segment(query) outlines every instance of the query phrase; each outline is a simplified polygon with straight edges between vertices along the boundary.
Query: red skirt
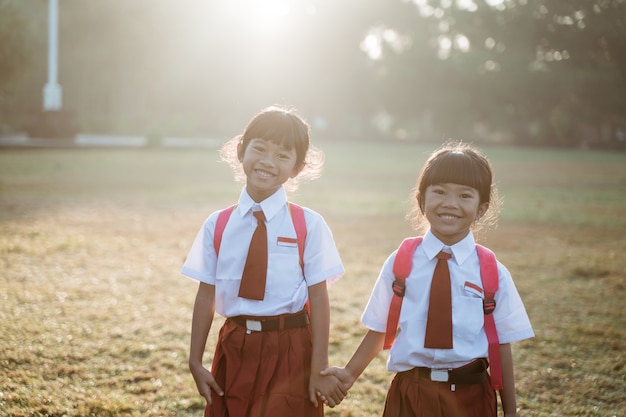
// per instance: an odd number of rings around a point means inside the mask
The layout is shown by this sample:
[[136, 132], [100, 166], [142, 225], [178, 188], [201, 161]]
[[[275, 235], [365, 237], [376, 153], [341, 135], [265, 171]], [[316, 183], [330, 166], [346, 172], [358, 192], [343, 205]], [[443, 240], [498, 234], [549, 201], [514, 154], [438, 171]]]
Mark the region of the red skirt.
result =
[[383, 417], [497, 417], [497, 399], [495, 391], [491, 385], [489, 374], [483, 383], [473, 384], [453, 384], [432, 381], [426, 378], [420, 378], [410, 371], [397, 373], [392, 382], [387, 395]]
[[246, 329], [230, 320], [226, 320], [220, 331], [212, 366], [212, 374], [224, 392], [223, 398], [212, 392], [212, 405], [207, 405], [204, 417], [322, 417], [324, 412], [322, 401], [316, 407], [310, 402], [308, 390], [312, 352], [311, 331], [310, 326], [291, 329], [247, 333]]

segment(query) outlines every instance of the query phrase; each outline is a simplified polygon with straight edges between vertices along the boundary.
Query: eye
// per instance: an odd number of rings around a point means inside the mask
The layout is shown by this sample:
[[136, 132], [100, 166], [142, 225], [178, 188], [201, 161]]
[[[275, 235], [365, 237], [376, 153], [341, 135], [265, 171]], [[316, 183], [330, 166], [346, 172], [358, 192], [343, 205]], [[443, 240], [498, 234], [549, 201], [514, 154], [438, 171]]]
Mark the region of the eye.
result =
[[294, 149], [288, 149], [284, 147], [281, 149], [277, 150], [277, 158], [278, 158], [282, 161], [290, 161], [295, 160], [296, 157], [296, 153]]
[[460, 190], [460, 194], [461, 198], [468, 199], [475, 199], [479, 197], [479, 193], [477, 189], [471, 188], [469, 188], [464, 190]]

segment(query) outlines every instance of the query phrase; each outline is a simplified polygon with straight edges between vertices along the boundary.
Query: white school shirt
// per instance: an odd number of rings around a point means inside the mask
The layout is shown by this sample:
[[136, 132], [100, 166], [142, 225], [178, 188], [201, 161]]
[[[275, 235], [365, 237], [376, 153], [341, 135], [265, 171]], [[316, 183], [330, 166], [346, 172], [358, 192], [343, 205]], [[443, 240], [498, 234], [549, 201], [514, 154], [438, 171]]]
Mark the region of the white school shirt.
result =
[[[406, 280], [406, 289], [399, 320], [400, 331], [390, 351], [387, 366], [389, 371], [399, 372], [418, 367], [441, 368], [458, 368], [478, 358], [488, 357], [488, 343], [484, 328], [483, 298], [481, 293], [465, 282], [483, 288], [480, 275], [480, 267], [473, 235], [471, 231], [466, 238], [451, 247], [445, 245], [428, 230], [413, 256], [413, 266]], [[424, 348], [425, 333], [432, 277], [437, 260], [436, 255], [442, 250], [454, 255], [448, 262], [451, 277], [453, 336], [453, 349]], [[533, 337], [534, 333], [521, 299], [508, 270], [498, 261], [499, 287], [495, 296], [496, 308], [493, 313], [500, 343], [505, 344]], [[374, 331], [385, 333], [390, 303], [392, 298], [393, 265], [397, 251], [394, 251], [384, 263], [361, 319], [365, 326]]]
[[[216, 311], [225, 318], [239, 315], [270, 316], [301, 311], [308, 297], [308, 287], [326, 281], [332, 283], [345, 272], [331, 232], [321, 215], [304, 207], [307, 235], [303, 258], [306, 281], [299, 262], [299, 254], [294, 225], [287, 204], [285, 189], [281, 188], [259, 204], [255, 203], [244, 188], [223, 233], [218, 259], [216, 255], [213, 240], [218, 212], [212, 213], [204, 223], [197, 235], [180, 273], [195, 280], [215, 286], [216, 297], [215, 302]], [[257, 226], [257, 221], [251, 211], [263, 210], [266, 220], [268, 240], [268, 265], [265, 295], [263, 300], [251, 300], [238, 297], [240, 282], [252, 235]]]

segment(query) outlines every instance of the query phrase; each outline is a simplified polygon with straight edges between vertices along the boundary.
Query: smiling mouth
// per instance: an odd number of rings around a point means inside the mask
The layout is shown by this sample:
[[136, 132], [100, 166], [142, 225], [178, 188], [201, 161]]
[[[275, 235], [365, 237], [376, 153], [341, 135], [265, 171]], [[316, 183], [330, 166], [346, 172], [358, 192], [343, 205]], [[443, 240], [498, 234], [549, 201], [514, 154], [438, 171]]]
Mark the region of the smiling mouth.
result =
[[460, 218], [461, 217], [453, 215], [447, 214], [441, 214], [437, 216], [444, 220], [455, 220]]
[[265, 178], [269, 178], [274, 177], [274, 174], [271, 173], [263, 170], [257, 170], [259, 169], [255, 170], [255, 173], [260, 176]]

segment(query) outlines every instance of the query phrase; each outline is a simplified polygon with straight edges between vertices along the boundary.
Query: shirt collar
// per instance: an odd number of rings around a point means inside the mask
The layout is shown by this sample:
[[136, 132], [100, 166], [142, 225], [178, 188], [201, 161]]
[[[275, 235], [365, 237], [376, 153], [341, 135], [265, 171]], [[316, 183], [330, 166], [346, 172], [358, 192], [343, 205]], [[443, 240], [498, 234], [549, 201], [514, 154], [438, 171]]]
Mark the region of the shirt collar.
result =
[[243, 189], [240, 195], [237, 208], [241, 217], [243, 217], [250, 211], [254, 211], [261, 209], [263, 212], [267, 221], [268, 221], [273, 217], [286, 205], [287, 201], [286, 193], [283, 187], [280, 187], [275, 193], [259, 203], [256, 203], [249, 195], [246, 188]]
[[428, 258], [432, 260], [441, 250], [452, 254], [457, 264], [460, 265], [476, 250], [474, 237], [472, 232], [470, 231], [466, 237], [452, 246], [448, 246], [435, 237], [430, 228], [425, 235], [422, 244], [424, 250]]

